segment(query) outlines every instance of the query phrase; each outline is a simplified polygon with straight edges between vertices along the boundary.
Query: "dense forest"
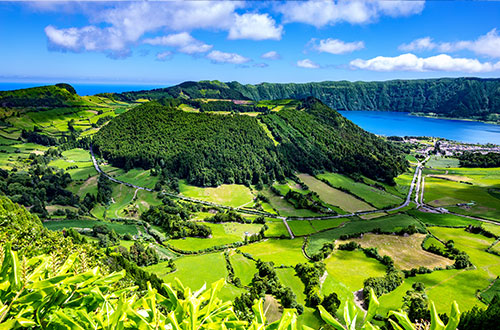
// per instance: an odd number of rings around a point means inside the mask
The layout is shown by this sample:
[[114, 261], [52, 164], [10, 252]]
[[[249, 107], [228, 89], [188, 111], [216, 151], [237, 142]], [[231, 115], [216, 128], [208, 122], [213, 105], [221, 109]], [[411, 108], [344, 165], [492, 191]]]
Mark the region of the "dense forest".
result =
[[[324, 170], [363, 174], [372, 178], [392, 182], [393, 177], [402, 172], [408, 166], [400, 151], [389, 143], [363, 130], [314, 98], [310, 98], [302, 102], [301, 109], [289, 110], [254, 117], [238, 115], [222, 115], [182, 112], [171, 105], [164, 106], [153, 102], [138, 107], [114, 119], [94, 136], [94, 144], [101, 155], [116, 166], [128, 168], [135, 166], [146, 168], [161, 168], [173, 177], [186, 178], [189, 183], [201, 186], [215, 186], [225, 183], [260, 184], [280, 180], [296, 171], [311, 173]], [[276, 146], [263, 129], [266, 124], [279, 144]]]
[[368, 110], [427, 113], [436, 113], [443, 116], [481, 119], [485, 120], [492, 119], [492, 114], [500, 114], [500, 79], [458, 78], [444, 78], [440, 79], [404, 80], [396, 80], [381, 82], [363, 82], [333, 81], [305, 83], [263, 83], [255, 85], [243, 85], [237, 82], [223, 83], [217, 81], [211, 82], [203, 81], [198, 83], [192, 82], [187, 82], [168, 88], [145, 91], [116, 94], [117, 98], [130, 101], [141, 98], [154, 99], [165, 97], [172, 97], [197, 98], [204, 97], [233, 99], [270, 100], [290, 98], [299, 99], [311, 96], [318, 98], [331, 108], [338, 110]]
[[49, 107], [53, 108], [60, 107], [77, 106], [83, 104], [83, 100], [76, 93], [75, 89], [70, 84], [56, 84], [58, 85], [28, 88], [24, 89], [9, 91], [0, 91], [0, 107], [12, 108], [27, 107]]
[[465, 167], [478, 167], [487, 168], [496, 167], [500, 167], [500, 154], [491, 152], [485, 154], [478, 152], [465, 152], [458, 156], [460, 166]]

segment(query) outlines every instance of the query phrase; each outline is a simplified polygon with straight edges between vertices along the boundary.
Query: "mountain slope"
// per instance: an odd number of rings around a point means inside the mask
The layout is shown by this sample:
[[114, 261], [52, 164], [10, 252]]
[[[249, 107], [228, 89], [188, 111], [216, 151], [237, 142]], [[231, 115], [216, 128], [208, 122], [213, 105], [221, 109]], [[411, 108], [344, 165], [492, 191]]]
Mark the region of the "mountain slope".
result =
[[[310, 173], [324, 170], [363, 174], [375, 179], [379, 179], [389, 182], [406, 168], [406, 161], [395, 147], [374, 135], [363, 130], [317, 100], [310, 98], [300, 103], [299, 109], [284, 110], [278, 113], [262, 114], [256, 118], [242, 115], [221, 115], [202, 113], [188, 113], [171, 106], [163, 106], [154, 102], [140, 106], [114, 119], [95, 135], [94, 143], [100, 153], [114, 165], [128, 168], [135, 166], [163, 168], [170, 177], [186, 178], [190, 183], [203, 186], [219, 185], [223, 183], [236, 183], [251, 184], [266, 183], [292, 175], [295, 170]], [[280, 143], [276, 147], [266, 132], [265, 125]]]
[[[398, 80], [379, 82], [359, 82], [337, 81], [315, 82], [298, 84], [294, 83], [265, 83], [254, 85], [243, 85], [237, 82], [224, 83], [207, 81], [196, 83], [190, 82], [167, 88], [150, 91], [134, 92], [118, 94], [119, 98], [130, 100], [141, 98], [158, 99], [164, 97], [176, 97], [180, 96], [194, 98], [202, 97], [261, 100], [271, 100], [291, 98], [302, 99], [311, 96], [317, 98], [333, 109], [340, 110], [367, 110], [434, 113], [449, 117], [470, 118], [488, 120], [494, 120], [497, 116], [491, 114], [500, 114], [500, 79], [458, 78], [444, 78], [440, 79]], [[212, 90], [218, 91], [206, 96], [202, 95]]]
[[0, 107], [13, 108], [42, 107], [52, 107], [50, 108], [60, 107], [75, 106], [82, 105], [84, 102], [82, 98], [76, 94], [76, 92], [72, 86], [67, 84], [56, 84], [58, 85], [44, 86], [8, 91], [0, 91]]

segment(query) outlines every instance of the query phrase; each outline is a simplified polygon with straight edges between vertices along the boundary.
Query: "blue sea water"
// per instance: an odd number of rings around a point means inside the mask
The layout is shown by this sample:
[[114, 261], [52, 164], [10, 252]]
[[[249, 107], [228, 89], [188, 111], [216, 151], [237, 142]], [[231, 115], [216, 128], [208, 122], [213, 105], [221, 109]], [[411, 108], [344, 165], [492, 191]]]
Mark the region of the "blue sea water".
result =
[[[100, 93], [112, 93], [110, 92], [118, 93], [130, 91], [148, 90], [158, 88], [168, 87], [169, 85], [133, 84], [101, 84], [79, 83], [71, 83], [79, 95], [83, 96], [90, 95], [94, 95]], [[34, 87], [50, 85], [54, 85], [54, 83], [22, 83], [0, 82], [0, 91], [20, 89]]]
[[407, 113], [395, 112], [369, 111], [338, 111], [345, 117], [364, 129], [375, 134], [389, 136], [426, 136], [439, 137], [469, 143], [478, 143], [482, 144], [491, 143], [500, 145], [500, 125], [497, 125], [471, 121], [441, 119], [421, 117], [414, 116]]

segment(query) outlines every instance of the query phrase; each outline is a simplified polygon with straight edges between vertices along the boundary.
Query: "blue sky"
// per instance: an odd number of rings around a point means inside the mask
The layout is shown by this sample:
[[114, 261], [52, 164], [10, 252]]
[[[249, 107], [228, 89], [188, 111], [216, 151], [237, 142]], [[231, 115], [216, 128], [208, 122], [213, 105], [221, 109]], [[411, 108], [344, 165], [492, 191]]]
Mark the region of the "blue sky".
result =
[[314, 1], [285, 2], [185, 1], [129, 2], [109, 1], [76, 2], [72, 1], [30, 2], [0, 2], [0, 81], [41, 82], [94, 82], [134, 84], [173, 84], [188, 80], [214, 79], [246, 83], [273, 82], [299, 82], [333, 80], [383, 80], [405, 78], [455, 77], [460, 76], [500, 77], [500, 2], [410, 1]]

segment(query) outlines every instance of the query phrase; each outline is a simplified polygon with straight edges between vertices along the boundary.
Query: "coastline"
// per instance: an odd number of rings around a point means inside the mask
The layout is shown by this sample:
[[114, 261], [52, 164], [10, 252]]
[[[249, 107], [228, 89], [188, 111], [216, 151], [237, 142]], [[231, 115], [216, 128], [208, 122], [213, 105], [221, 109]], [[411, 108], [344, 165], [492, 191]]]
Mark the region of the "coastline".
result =
[[487, 124], [500, 125], [500, 122], [490, 121], [481, 120], [477, 119], [465, 118], [449, 117], [443, 116], [435, 116], [423, 113], [414, 112], [405, 112], [412, 116], [428, 118], [437, 119], [456, 120], [474, 122], [479, 122]]

